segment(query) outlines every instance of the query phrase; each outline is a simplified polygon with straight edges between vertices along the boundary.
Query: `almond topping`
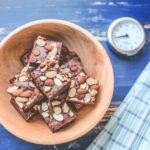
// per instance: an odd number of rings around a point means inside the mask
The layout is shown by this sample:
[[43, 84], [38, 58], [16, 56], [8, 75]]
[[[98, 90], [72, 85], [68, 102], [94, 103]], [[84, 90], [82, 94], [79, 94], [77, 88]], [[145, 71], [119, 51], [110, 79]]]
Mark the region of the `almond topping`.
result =
[[20, 75], [19, 80], [20, 82], [24, 82], [28, 80], [28, 77], [25, 75], [21, 76]]
[[19, 96], [24, 97], [30, 97], [31, 96], [33, 92], [31, 90], [27, 90], [25, 91]]
[[77, 81], [81, 84], [85, 83], [86, 79], [85, 76], [78, 76]]
[[75, 81], [73, 80], [71, 80], [70, 88], [73, 88], [75, 84]]
[[61, 108], [57, 106], [58, 107], [54, 107], [53, 110], [55, 114], [60, 114], [61, 112]]
[[13, 87], [9, 87], [7, 90], [8, 93], [12, 93], [16, 91], [18, 88], [17, 86], [11, 86]]
[[60, 79], [55, 78], [54, 81], [57, 86], [62, 86], [63, 83], [62, 82]]
[[12, 95], [18, 97], [16, 96], [20, 96], [23, 91], [22, 89], [19, 89], [15, 91]]
[[61, 104], [61, 102], [59, 101], [52, 101], [52, 106], [56, 106]]
[[41, 106], [42, 111], [47, 111], [48, 110], [48, 106], [46, 102], [43, 102]]
[[68, 113], [69, 109], [68, 105], [65, 103], [63, 105], [63, 111], [64, 113]]
[[92, 89], [90, 90], [89, 91], [89, 92], [91, 96], [95, 96], [98, 92], [96, 90]]
[[53, 86], [54, 85], [54, 81], [52, 79], [48, 79], [44, 81], [46, 82], [44, 84], [47, 86]]
[[85, 103], [86, 103], [90, 102], [91, 98], [90, 94], [88, 93], [87, 93], [84, 98]]
[[76, 93], [76, 89], [75, 88], [71, 88], [69, 92], [69, 97], [74, 97]]
[[46, 42], [42, 39], [37, 39], [36, 42], [37, 45], [42, 47], [45, 46]]
[[49, 117], [49, 113], [47, 112], [42, 112], [42, 115], [44, 118]]
[[86, 80], [87, 84], [92, 85], [99, 83], [96, 81], [98, 80], [96, 80], [92, 78], [89, 78]]
[[54, 112], [53, 117], [54, 119], [58, 121], [63, 121], [64, 119], [63, 115], [61, 114], [55, 114]]
[[16, 97], [15, 101], [17, 102], [24, 103], [28, 101], [28, 99], [26, 98], [20, 97]]
[[71, 67], [71, 71], [76, 72], [78, 70], [78, 66], [74, 65], [72, 66]]
[[57, 74], [57, 72], [55, 71], [47, 71], [49, 72], [45, 72], [47, 73], [45, 74], [47, 78], [54, 78]]
[[45, 86], [44, 89], [45, 92], [49, 92], [51, 88], [50, 86]]
[[40, 76], [40, 80], [43, 81], [45, 81], [47, 79], [46, 76]]
[[40, 51], [35, 49], [36, 50], [32, 50], [32, 54], [36, 56], [40, 55]]
[[82, 89], [80, 87], [77, 91], [78, 94], [84, 94], [88, 91], [86, 89]]
[[50, 44], [46, 44], [45, 48], [49, 51], [51, 51], [54, 47], [54, 46]]

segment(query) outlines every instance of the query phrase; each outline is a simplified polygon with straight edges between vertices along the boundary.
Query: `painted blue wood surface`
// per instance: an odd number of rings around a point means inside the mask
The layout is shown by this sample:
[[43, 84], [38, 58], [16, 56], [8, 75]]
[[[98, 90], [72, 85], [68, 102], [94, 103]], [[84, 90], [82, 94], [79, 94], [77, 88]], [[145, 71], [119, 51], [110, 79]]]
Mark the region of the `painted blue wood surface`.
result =
[[[125, 96], [146, 64], [149, 60], [150, 56], [150, 37], [147, 38], [147, 42], [142, 52], [138, 55], [129, 59], [119, 57], [112, 52], [107, 45], [107, 41], [105, 37], [109, 24], [115, 19], [119, 17], [128, 16], [136, 18], [144, 24], [150, 23], [150, 1], [148, 0], [110, 0], [105, 0], [101, 1], [95, 0], [29, 0], [1, 0], [0, 7], [0, 41], [10, 32], [19, 26], [34, 20], [51, 18], [67, 20], [77, 24], [85, 28], [93, 34], [100, 41], [106, 49], [109, 55], [114, 69], [115, 79], [115, 88], [114, 92], [113, 101], [121, 101]], [[76, 141], [62, 145], [56, 146], [41, 146], [28, 143], [21, 140], [15, 137], [9, 133], [0, 125], [0, 150], [5, 150], [3, 149], [12, 150], [18, 150], [16, 149], [24, 150], [28, 149], [29, 150], [62, 149], [80, 149], [84, 150], [88, 145], [94, 138], [98, 133], [100, 129], [98, 127], [92, 132], [80, 139]], [[150, 35], [150, 31], [147, 31], [147, 35]]]

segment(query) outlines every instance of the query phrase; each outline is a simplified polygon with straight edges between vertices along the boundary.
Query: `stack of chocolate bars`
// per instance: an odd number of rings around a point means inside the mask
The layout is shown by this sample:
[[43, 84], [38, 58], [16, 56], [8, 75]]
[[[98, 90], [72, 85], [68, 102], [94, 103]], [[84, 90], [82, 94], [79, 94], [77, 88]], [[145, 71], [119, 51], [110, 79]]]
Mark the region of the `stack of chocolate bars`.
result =
[[52, 132], [56, 132], [60, 129], [76, 119], [75, 112], [81, 109], [85, 105], [90, 105], [95, 103], [95, 96], [97, 95], [99, 86], [97, 80], [90, 77], [86, 74], [83, 68], [79, 58], [74, 52], [70, 52], [61, 42], [52, 41], [40, 36], [38, 36], [33, 45], [33, 48], [25, 52], [25, 54], [21, 57], [21, 61], [24, 66], [22, 70], [11, 79], [10, 80], [10, 85], [7, 91], [11, 96], [10, 102], [26, 121], [30, 120], [34, 116], [39, 113]]

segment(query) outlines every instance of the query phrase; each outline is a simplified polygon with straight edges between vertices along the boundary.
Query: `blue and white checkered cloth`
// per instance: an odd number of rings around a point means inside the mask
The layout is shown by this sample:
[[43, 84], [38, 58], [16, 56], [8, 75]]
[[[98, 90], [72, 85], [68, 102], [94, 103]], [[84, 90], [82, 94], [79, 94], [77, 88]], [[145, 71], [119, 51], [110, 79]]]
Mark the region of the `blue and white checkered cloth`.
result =
[[88, 150], [150, 150], [150, 64], [149, 62], [140, 76], [137, 80], [132, 88], [126, 97], [112, 117], [108, 123], [104, 128], [102, 131], [90, 145], [87, 149]]

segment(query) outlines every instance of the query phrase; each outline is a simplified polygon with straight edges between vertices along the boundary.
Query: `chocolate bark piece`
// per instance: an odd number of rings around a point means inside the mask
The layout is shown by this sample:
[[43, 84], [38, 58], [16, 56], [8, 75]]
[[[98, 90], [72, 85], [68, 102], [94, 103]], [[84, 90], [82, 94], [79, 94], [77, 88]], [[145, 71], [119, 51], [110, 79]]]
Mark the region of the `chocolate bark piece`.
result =
[[31, 53], [31, 48], [26, 50], [25, 51], [21, 57], [20, 58], [21, 63], [25, 66], [27, 65], [29, 61], [29, 57]]
[[60, 64], [61, 65], [66, 63], [73, 58], [75, 58], [79, 60], [80, 62], [80, 60], [76, 53], [68, 50], [68, 48], [63, 45], [62, 48], [60, 58], [60, 62], [59, 60]]
[[24, 72], [24, 70], [19, 74], [18, 74], [13, 78], [10, 80], [11, 83], [8, 89], [7, 90], [8, 92], [11, 96], [15, 102], [23, 111], [27, 111], [37, 104], [38, 103], [44, 98], [44, 96], [35, 86], [32, 81], [28, 72]]
[[40, 114], [52, 132], [55, 132], [66, 126], [76, 119], [76, 115], [73, 112], [69, 107], [65, 101], [66, 100], [60, 99], [54, 99], [50, 102], [46, 102], [48, 101], [42, 102], [42, 104], [38, 106], [38, 109]]
[[83, 68], [79, 60], [77, 59], [79, 58], [74, 58], [72, 59], [65, 64], [60, 66], [60, 69], [65, 75], [66, 76], [70, 78], [72, 78], [76, 77], [79, 73], [83, 71]]
[[90, 104], [94, 104], [95, 102], [95, 98], [98, 92], [98, 87], [99, 89], [98, 82], [98, 81], [86, 75], [85, 74], [84, 72], [80, 72], [80, 74], [71, 80], [71, 83], [70, 88], [68, 94], [67, 101], [78, 102], [76, 103]]
[[33, 48], [31, 52], [30, 59], [29, 57], [29, 62], [33, 65], [37, 64], [39, 65], [43, 60], [44, 59], [46, 58], [53, 61], [55, 60], [56, 63], [58, 63], [61, 51], [62, 43], [60, 42], [47, 40], [46, 38], [39, 36], [38, 36], [34, 43]]
[[59, 95], [68, 88], [69, 88], [70, 84], [70, 79], [66, 77], [65, 76], [58, 68], [59, 66], [57, 63], [53, 68], [51, 65], [50, 61], [45, 60], [43, 63], [41, 63], [39, 67], [33, 71], [31, 72], [31, 76], [33, 80], [35, 83], [43, 93], [49, 100], [54, 97]]
[[33, 108], [26, 112], [25, 113], [21, 107], [19, 107], [19, 106], [15, 101], [12, 97], [12, 99], [10, 101], [13, 106], [25, 120], [28, 121], [36, 115], [38, 114], [38, 111], [34, 109]]

